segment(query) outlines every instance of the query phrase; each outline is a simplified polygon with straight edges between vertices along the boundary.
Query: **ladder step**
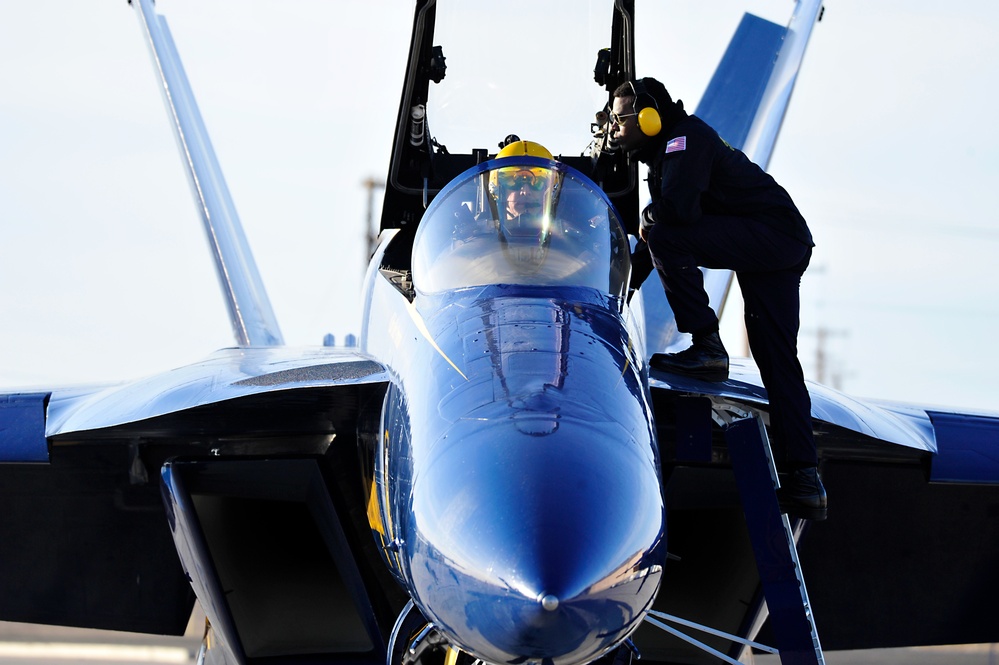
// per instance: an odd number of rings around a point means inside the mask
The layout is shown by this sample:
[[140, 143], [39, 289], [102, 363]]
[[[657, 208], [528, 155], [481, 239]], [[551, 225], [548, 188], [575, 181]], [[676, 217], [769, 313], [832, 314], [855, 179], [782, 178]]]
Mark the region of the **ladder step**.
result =
[[765, 597], [776, 644], [783, 665], [824, 665], [824, 660], [797, 553], [793, 531], [787, 516], [781, 515], [775, 490], [778, 486], [777, 473], [765, 427], [759, 414], [729, 422], [725, 427], [725, 437]]

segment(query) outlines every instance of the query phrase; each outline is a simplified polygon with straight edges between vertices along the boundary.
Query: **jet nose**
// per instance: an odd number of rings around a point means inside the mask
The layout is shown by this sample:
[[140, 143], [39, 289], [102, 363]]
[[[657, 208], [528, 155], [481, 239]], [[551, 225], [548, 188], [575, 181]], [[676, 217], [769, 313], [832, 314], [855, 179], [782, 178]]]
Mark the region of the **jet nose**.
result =
[[424, 462], [414, 465], [411, 523], [404, 542], [414, 598], [425, 614], [460, 647], [490, 663], [523, 663], [525, 659], [572, 665], [592, 659], [627, 637], [643, 618], [659, 586], [664, 528], [664, 514], [657, 469], [650, 443], [636, 441], [614, 423], [597, 424], [539, 414], [522, 416], [480, 431], [474, 420], [458, 422]]

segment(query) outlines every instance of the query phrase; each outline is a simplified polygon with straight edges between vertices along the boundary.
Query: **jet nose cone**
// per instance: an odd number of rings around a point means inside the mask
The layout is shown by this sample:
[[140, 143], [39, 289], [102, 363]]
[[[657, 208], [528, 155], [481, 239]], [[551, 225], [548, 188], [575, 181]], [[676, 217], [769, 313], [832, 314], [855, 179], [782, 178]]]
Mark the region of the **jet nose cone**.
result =
[[432, 621], [460, 646], [489, 663], [513, 663], [532, 658], [567, 665], [588, 661], [620, 642], [638, 625], [654, 598], [661, 571], [664, 514], [657, 469], [651, 448], [593, 423], [575, 422], [562, 418], [556, 428], [530, 428], [521, 423], [461, 438], [457, 444], [441, 446], [414, 477], [412, 520], [405, 546], [415, 601]]

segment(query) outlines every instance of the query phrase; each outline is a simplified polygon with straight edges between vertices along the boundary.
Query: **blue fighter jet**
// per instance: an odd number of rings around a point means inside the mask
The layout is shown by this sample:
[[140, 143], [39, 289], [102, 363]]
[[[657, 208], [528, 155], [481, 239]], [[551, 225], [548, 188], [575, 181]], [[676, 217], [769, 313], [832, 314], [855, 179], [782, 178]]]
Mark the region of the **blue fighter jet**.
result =
[[[647, 358], [682, 344], [658, 281], [632, 285], [632, 258], [642, 186], [637, 165], [610, 142], [607, 106], [596, 108], [587, 151], [554, 155], [545, 134], [564, 130], [532, 110], [509, 105], [509, 126], [482, 126], [455, 101], [502, 105], [504, 92], [526, 84], [514, 63], [489, 69], [476, 62], [461, 3], [416, 0], [412, 41], [389, 164], [379, 238], [364, 284], [363, 325], [358, 348], [287, 348], [282, 338], [168, 29], [150, 0], [132, 0], [153, 57], [226, 297], [237, 344], [186, 367], [127, 384], [0, 394], [0, 620], [167, 634], [182, 634], [197, 599], [208, 616], [199, 664], [562, 665], [738, 661], [748, 648], [774, 651], [786, 663], [824, 663], [823, 650], [997, 640], [995, 552], [999, 550], [999, 417], [861, 400], [810, 383], [814, 426], [830, 502], [830, 520], [813, 525], [779, 515], [767, 436], [768, 400], [751, 359], [734, 360], [730, 379], [717, 384], [650, 371]], [[766, 167], [821, 3], [799, 0], [787, 27], [746, 14], [696, 112], [732, 144]], [[608, 103], [615, 87], [636, 77], [634, 0], [608, 0], [564, 19], [603, 27], [585, 62], [566, 56], [556, 39], [530, 56], [559, 62], [542, 77], [572, 75]], [[732, 275], [712, 270], [705, 279], [714, 304], [722, 303]], [[530, 23], [528, 2], [516, 20]]]

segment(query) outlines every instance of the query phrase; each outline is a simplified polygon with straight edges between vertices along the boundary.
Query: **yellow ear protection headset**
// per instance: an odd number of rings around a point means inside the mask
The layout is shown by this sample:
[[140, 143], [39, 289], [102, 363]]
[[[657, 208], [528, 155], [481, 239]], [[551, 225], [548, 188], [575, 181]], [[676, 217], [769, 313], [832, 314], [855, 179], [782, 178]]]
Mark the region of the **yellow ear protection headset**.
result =
[[[644, 83], [644, 79], [640, 79], [630, 83], [635, 97], [634, 106], [637, 113], [637, 120], [640, 131], [645, 135], [651, 137], [655, 136], [662, 130], [662, 123], [656, 99], [647, 90]], [[648, 103], [640, 101], [642, 97], [646, 98]]]

